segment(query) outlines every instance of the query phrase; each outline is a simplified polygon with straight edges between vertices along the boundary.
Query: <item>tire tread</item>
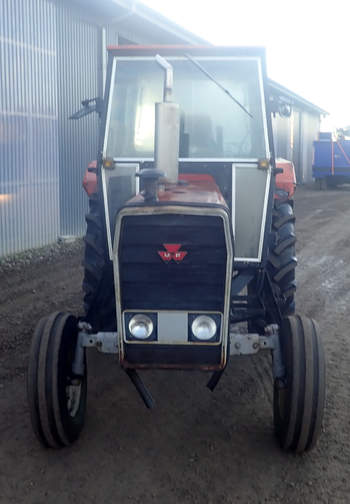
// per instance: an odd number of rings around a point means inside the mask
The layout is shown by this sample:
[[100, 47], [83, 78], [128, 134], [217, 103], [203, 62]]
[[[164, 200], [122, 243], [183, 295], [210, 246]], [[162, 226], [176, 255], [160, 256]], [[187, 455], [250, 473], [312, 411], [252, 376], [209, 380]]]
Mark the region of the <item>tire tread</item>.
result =
[[297, 265], [297, 259], [295, 253], [295, 246], [296, 240], [294, 223], [295, 219], [292, 200], [282, 201], [276, 199], [274, 203], [272, 227], [276, 235], [276, 239], [275, 243], [270, 250], [267, 261], [267, 270], [280, 298], [280, 309], [283, 316], [294, 314], [295, 308], [294, 295], [296, 290], [295, 273], [295, 269]]
[[85, 239], [85, 251], [83, 264], [84, 268], [84, 277], [82, 286], [84, 294], [84, 302], [85, 320], [90, 323], [94, 331], [112, 330], [116, 330], [116, 315], [114, 281], [113, 268], [109, 256], [107, 248], [107, 241], [104, 223], [104, 212], [102, 208], [97, 195], [93, 195], [89, 201], [89, 212], [86, 216], [87, 228]]
[[[67, 352], [71, 352], [69, 359], [73, 358], [75, 346], [72, 346], [72, 336], [76, 337], [77, 331], [77, 319], [70, 313], [56, 312], [40, 320], [34, 332], [30, 350], [27, 383], [27, 393], [33, 431], [41, 444], [48, 448], [59, 448], [70, 445], [78, 436], [82, 428], [85, 410], [86, 390], [86, 374], [83, 379], [84, 391], [79, 408], [79, 418], [74, 417], [63, 423], [63, 416], [68, 418], [65, 403], [65, 378], [66, 368], [62, 368], [65, 362], [71, 362], [66, 360]], [[62, 373], [60, 379], [60, 368]], [[64, 405], [62, 410], [62, 400]], [[61, 398], [60, 402], [59, 393]]]
[[274, 410], [275, 431], [283, 449], [301, 453], [312, 449], [315, 445], [321, 431], [325, 398], [325, 363], [322, 342], [318, 334], [315, 322], [307, 317], [297, 315], [287, 317], [282, 321], [280, 336], [286, 370], [286, 387], [283, 392], [286, 396], [286, 403], [284, 407], [285, 414], [281, 416], [278, 408], [280, 388], [275, 385]]
[[53, 418], [52, 411], [50, 410], [47, 398], [49, 390], [48, 389], [51, 385], [50, 380], [48, 380], [47, 371], [48, 352], [50, 335], [51, 335], [51, 331], [59, 312], [55, 312], [48, 317], [45, 324], [42, 337], [39, 355], [38, 370], [38, 387], [39, 409], [40, 420], [44, 435], [49, 446], [53, 448], [57, 448], [61, 446], [61, 444]]

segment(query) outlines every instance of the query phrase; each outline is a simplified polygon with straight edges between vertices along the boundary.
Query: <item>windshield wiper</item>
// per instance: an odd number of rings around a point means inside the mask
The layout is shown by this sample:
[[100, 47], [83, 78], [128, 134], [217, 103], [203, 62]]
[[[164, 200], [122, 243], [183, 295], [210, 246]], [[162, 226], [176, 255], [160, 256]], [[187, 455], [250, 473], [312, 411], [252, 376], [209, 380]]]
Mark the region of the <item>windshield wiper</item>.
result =
[[185, 54], [184, 56], [190, 61], [203, 73], [211, 80], [227, 95], [244, 111], [247, 115], [253, 119], [253, 115], [233, 96], [229, 90], [224, 87], [221, 83], [216, 80], [214, 76], [209, 73], [200, 63], [192, 58], [189, 54]]

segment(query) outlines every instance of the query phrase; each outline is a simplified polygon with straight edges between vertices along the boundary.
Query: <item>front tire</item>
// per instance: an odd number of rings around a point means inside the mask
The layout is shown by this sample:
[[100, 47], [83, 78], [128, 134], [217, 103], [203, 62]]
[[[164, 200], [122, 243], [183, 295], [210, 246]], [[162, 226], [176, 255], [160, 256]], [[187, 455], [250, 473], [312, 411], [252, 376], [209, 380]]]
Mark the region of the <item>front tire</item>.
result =
[[318, 334], [315, 322], [307, 317], [292, 316], [284, 319], [280, 329], [280, 339], [282, 358], [285, 369], [285, 375], [283, 379], [276, 379], [274, 386], [274, 422], [276, 435], [283, 450], [293, 451], [299, 453], [312, 449], [316, 443], [321, 430], [325, 399], [325, 362], [322, 342]]
[[59, 448], [70, 445], [78, 438], [83, 427], [86, 407], [87, 383], [86, 364], [84, 376], [75, 376], [72, 371], [78, 332], [76, 317], [70, 314], [57, 312], [40, 320], [35, 330], [30, 350], [27, 383], [27, 393], [33, 431], [42, 445], [52, 448]]

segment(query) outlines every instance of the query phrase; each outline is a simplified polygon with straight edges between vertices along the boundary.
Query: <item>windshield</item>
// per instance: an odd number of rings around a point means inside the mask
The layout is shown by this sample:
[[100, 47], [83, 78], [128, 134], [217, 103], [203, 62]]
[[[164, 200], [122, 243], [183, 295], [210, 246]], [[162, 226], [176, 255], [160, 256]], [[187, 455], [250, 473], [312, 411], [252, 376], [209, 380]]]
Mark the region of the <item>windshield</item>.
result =
[[[201, 66], [211, 74], [220, 85], [228, 90], [252, 116], [252, 118], [229, 97], [223, 90], [188, 59], [180, 59], [166, 58], [174, 67], [174, 78], [173, 101], [180, 105], [180, 158], [206, 158], [253, 159], [266, 157], [267, 151], [264, 129], [263, 102], [260, 83], [258, 59], [215, 59], [197, 58]], [[133, 58], [129, 60], [117, 60], [106, 131], [105, 156], [116, 158], [144, 159], [154, 157], [154, 103], [162, 101], [163, 91], [164, 72], [154, 59], [139, 59]]]

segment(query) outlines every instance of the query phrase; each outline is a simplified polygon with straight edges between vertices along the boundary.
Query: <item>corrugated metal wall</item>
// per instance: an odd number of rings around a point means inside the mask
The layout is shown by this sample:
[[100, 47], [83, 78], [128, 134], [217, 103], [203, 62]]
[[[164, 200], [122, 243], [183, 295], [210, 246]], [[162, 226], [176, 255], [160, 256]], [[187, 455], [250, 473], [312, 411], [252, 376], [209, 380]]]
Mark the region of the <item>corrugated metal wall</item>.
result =
[[57, 238], [59, 231], [59, 204], [58, 187], [59, 173], [58, 146], [56, 140], [58, 123], [56, 82], [57, 78], [56, 55], [56, 18], [54, 5], [44, 0], [1, 0], [0, 5], [0, 175], [0, 256], [49, 243]]
[[65, 6], [58, 4], [57, 23], [58, 82], [59, 108], [58, 107], [60, 178], [60, 235], [83, 235], [85, 231], [85, 215], [88, 205], [88, 198], [82, 187], [83, 176], [89, 162], [97, 157], [99, 120], [97, 114], [91, 114], [77, 121], [69, 120], [69, 116], [81, 107], [81, 100], [103, 95], [103, 66], [107, 56], [107, 49], [103, 55], [103, 45], [116, 44], [118, 40], [118, 33], [116, 27], [107, 27], [105, 39], [103, 35], [103, 27], [88, 23], [82, 20]]
[[300, 175], [300, 182], [304, 182], [304, 183], [312, 181], [312, 171], [313, 149], [313, 141], [318, 139], [318, 133], [320, 129], [320, 118], [318, 115], [310, 114], [303, 114], [302, 119], [301, 125], [302, 147], [302, 171]]
[[301, 122], [303, 114], [301, 110], [294, 108], [292, 111], [292, 121], [293, 133], [291, 150], [292, 150], [291, 160], [293, 161], [295, 169], [297, 180], [299, 181], [301, 180], [302, 164], [302, 150], [303, 144], [301, 134]]
[[290, 159], [290, 138], [291, 122], [288, 118], [282, 117], [277, 114], [272, 120], [273, 129], [274, 143], [275, 153], [276, 157], [280, 157], [286, 159]]
[[[97, 158], [98, 118], [94, 113], [78, 121], [72, 121], [67, 118], [81, 106], [81, 99], [103, 95], [103, 48], [102, 26], [79, 19], [79, 12], [58, 0], [0, 0], [0, 257], [5, 255], [54, 242], [61, 235], [82, 235], [85, 230], [85, 214], [87, 207], [87, 197], [82, 188], [82, 179], [89, 160]], [[106, 28], [105, 43], [110, 44], [117, 43], [118, 35], [116, 26]]]
[[293, 161], [295, 168], [297, 180], [298, 184], [312, 181], [312, 167], [313, 145], [313, 140], [317, 139], [320, 126], [320, 118], [318, 114], [314, 114], [306, 110], [293, 107], [292, 114], [290, 117], [280, 117], [277, 113], [272, 122], [273, 126], [274, 142], [276, 157], [281, 157]]
[[97, 114], [91, 114], [77, 121], [69, 120], [69, 116], [81, 107], [81, 100], [103, 95], [103, 81], [104, 73], [103, 66], [107, 59], [107, 51], [102, 45], [118, 44], [118, 33], [116, 28], [107, 26], [104, 38], [103, 27], [88, 23], [80, 19], [65, 6], [58, 4], [57, 23], [58, 82], [59, 108], [58, 107], [60, 176], [60, 235], [83, 235], [85, 231], [85, 215], [88, 205], [88, 198], [82, 187], [83, 176], [89, 162], [97, 157], [99, 121]]
[[85, 228], [85, 221], [84, 217], [87, 207], [87, 195], [82, 189], [82, 181], [88, 162], [96, 158], [98, 133], [98, 114], [91, 114], [77, 121], [69, 120], [69, 116], [81, 107], [81, 100], [101, 95], [101, 87], [102, 77], [101, 72], [102, 46], [101, 29], [96, 26], [83, 22], [76, 17], [65, 6], [58, 6], [57, 13], [58, 90], [60, 98], [58, 111], [59, 127], [60, 192], [60, 235], [83, 235]]

